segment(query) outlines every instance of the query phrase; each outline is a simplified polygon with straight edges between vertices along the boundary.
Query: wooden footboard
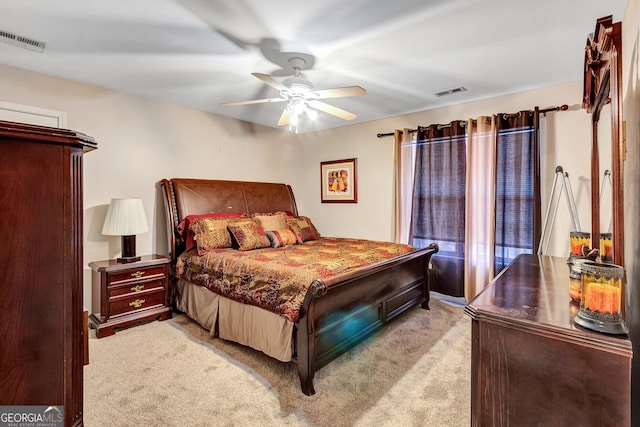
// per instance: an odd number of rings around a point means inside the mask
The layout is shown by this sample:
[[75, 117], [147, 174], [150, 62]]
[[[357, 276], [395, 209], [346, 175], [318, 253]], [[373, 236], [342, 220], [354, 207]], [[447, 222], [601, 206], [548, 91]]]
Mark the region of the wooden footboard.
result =
[[413, 252], [352, 275], [338, 282], [315, 281], [307, 294], [300, 319], [297, 323], [295, 341], [297, 364], [303, 394], [314, 395], [313, 379], [316, 371], [353, 347], [405, 311], [419, 304], [428, 310], [429, 294], [429, 284], [428, 267], [431, 256], [439, 250], [437, 244], [431, 244], [426, 248]]

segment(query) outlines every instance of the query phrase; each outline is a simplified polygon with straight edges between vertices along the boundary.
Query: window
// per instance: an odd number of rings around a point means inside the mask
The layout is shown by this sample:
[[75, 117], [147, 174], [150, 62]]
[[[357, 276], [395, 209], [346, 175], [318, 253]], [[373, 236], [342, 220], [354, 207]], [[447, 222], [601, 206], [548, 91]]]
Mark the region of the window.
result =
[[[534, 196], [536, 183], [534, 178], [537, 161], [536, 142], [532, 112], [522, 112], [510, 115], [502, 114], [496, 116], [483, 134], [488, 146], [495, 146], [495, 177], [490, 170], [477, 169], [488, 175], [486, 186], [467, 187], [466, 180], [470, 168], [492, 168], [491, 164], [478, 163], [470, 164], [466, 160], [468, 138], [465, 123], [457, 121], [447, 125], [432, 125], [428, 127], [419, 127], [416, 145], [416, 157], [411, 216], [411, 229], [409, 243], [416, 247], [424, 247], [433, 242], [439, 244], [440, 250], [433, 260], [443, 257], [464, 259], [475, 272], [483, 270], [490, 280], [492, 265], [494, 275], [498, 273], [520, 253], [532, 253], [534, 249], [534, 219], [541, 214]], [[465, 243], [465, 222], [474, 212], [465, 212], [465, 201], [472, 196], [466, 191], [486, 191], [487, 186], [495, 192], [495, 221], [487, 216], [487, 224], [494, 224], [491, 240], [471, 234], [466, 237], [469, 241]], [[486, 262], [465, 253], [474, 249], [473, 254], [486, 253]], [[484, 206], [494, 206], [492, 196], [485, 200]], [[484, 282], [479, 286], [486, 286], [489, 280], [485, 277], [476, 281]], [[464, 281], [464, 271], [457, 275], [456, 280]], [[450, 286], [457, 289], [465, 285], [461, 283]], [[470, 203], [477, 209], [491, 209], [476, 207], [483, 204]]]
[[464, 238], [466, 155], [464, 127], [455, 122], [449, 127], [432, 126], [427, 128], [419, 128], [416, 155], [411, 232], [411, 244], [416, 247], [424, 247], [433, 242], [439, 245], [439, 255], [444, 256], [454, 256], [462, 259], [464, 252]]
[[534, 130], [532, 122], [524, 122], [506, 118], [500, 118], [501, 126], [497, 134], [496, 157], [496, 215], [494, 259], [495, 274], [497, 274], [513, 260], [520, 253], [533, 253], [534, 241], [534, 217], [536, 210], [534, 199], [534, 168], [536, 163], [534, 157]]

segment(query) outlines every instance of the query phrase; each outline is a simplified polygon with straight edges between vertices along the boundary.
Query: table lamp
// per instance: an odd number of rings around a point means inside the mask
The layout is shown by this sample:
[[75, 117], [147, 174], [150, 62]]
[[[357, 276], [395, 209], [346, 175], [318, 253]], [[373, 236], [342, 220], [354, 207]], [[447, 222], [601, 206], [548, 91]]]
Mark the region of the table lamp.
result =
[[141, 260], [140, 257], [136, 255], [136, 234], [144, 233], [148, 231], [148, 226], [143, 205], [142, 200], [138, 198], [130, 199], [112, 199], [109, 206], [102, 231], [102, 235], [117, 235], [122, 236], [122, 256], [116, 260], [121, 263], [127, 263]]

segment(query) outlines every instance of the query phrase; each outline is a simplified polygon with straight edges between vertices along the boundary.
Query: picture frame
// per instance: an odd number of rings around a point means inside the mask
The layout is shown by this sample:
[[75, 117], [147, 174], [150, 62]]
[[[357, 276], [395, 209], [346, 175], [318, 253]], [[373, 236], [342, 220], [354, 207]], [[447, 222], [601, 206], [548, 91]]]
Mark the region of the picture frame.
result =
[[345, 159], [321, 162], [320, 166], [321, 180], [321, 203], [357, 203], [357, 158], [351, 158]]

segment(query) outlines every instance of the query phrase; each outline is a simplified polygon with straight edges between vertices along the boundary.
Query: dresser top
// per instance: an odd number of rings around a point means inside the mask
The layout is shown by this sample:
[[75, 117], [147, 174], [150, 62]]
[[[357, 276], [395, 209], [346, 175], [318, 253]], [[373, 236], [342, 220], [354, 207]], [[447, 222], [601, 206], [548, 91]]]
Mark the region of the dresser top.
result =
[[498, 323], [541, 335], [553, 335], [580, 342], [608, 347], [615, 351], [631, 352], [631, 342], [626, 335], [618, 336], [593, 332], [575, 324], [573, 320], [579, 309], [579, 303], [573, 302], [569, 295], [569, 268], [566, 258], [536, 255], [521, 254], [506, 268], [479, 294], [465, 307], [465, 313], [473, 319]]
[[82, 147], [85, 152], [98, 148], [94, 138], [82, 133], [74, 130], [55, 128], [8, 121], [0, 121], [0, 140], [5, 139], [18, 140], [31, 142], [64, 145], [76, 147]]

